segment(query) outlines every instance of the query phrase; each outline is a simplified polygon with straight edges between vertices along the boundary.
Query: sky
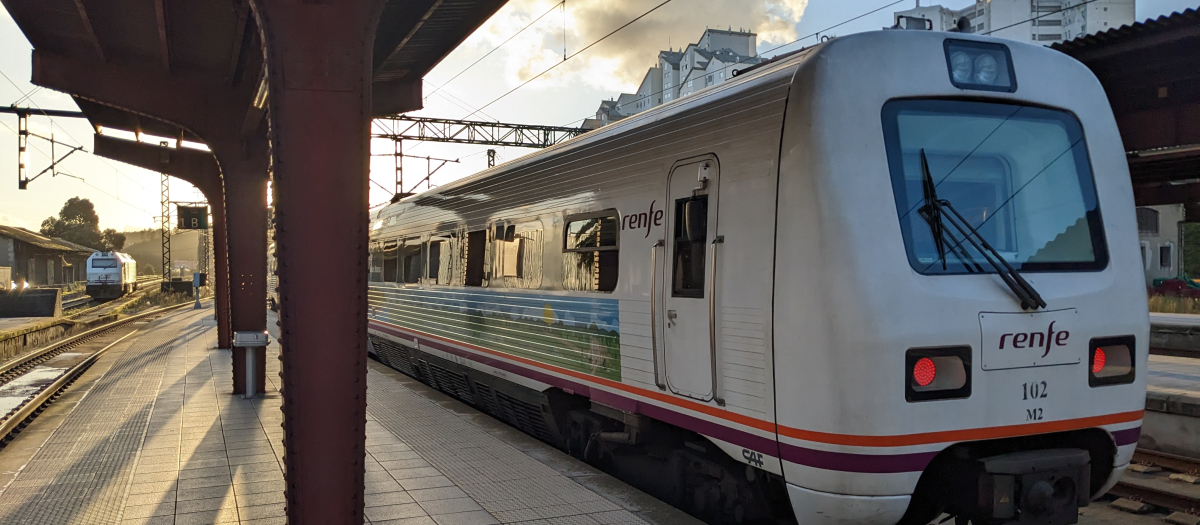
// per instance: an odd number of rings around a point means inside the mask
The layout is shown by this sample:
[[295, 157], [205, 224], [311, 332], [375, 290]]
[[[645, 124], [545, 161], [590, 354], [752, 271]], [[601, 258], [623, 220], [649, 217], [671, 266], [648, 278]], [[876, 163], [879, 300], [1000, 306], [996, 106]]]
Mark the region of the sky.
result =
[[[568, 0], [564, 10], [557, 0], [511, 0], [425, 77], [425, 109], [410, 114], [416, 116], [497, 121], [511, 123], [578, 126], [583, 118], [593, 116], [600, 101], [635, 91], [647, 69], [655, 64], [658, 50], [682, 47], [699, 39], [706, 27], [748, 29], [758, 33], [758, 52], [767, 57], [818, 42], [816, 34], [836, 36], [878, 29], [892, 24], [892, 12], [912, 7], [916, 0], [908, 0], [832, 29], [826, 29], [886, 5], [894, 0], [672, 0], [613, 36], [563, 63], [563, 56], [572, 54], [659, 4], [663, 0]], [[125, 231], [157, 227], [160, 175], [78, 151], [59, 164], [57, 177], [47, 172], [22, 191], [17, 189], [17, 116], [0, 113], [0, 224], [37, 229], [45, 218], [55, 215], [67, 199], [76, 195], [92, 200], [101, 219], [101, 227]], [[77, 110], [69, 96], [29, 84], [31, 46], [5, 11], [0, 12], [0, 104]], [[405, 154], [452, 160], [430, 178], [434, 187], [486, 169], [488, 146], [404, 142]], [[84, 119], [30, 117], [30, 132], [91, 150], [93, 129]], [[370, 205], [387, 202], [395, 185], [395, 171], [390, 140], [372, 139]], [[1136, 19], [1140, 21], [1200, 5], [1200, 0], [1136, 0]], [[31, 177], [50, 165], [50, 143], [31, 137], [26, 169]], [[404, 161], [405, 191], [426, 176], [427, 160], [409, 158]], [[172, 201], [200, 201], [202, 195], [183, 180], [170, 180]], [[499, 162], [514, 160], [536, 150], [497, 147]], [[540, 20], [465, 73], [459, 73], [540, 16]], [[496, 98], [559, 62], [557, 67], [502, 99]], [[944, 0], [940, 4], [957, 10], [973, 0]], [[54, 146], [57, 156], [64, 154], [63, 146]]]

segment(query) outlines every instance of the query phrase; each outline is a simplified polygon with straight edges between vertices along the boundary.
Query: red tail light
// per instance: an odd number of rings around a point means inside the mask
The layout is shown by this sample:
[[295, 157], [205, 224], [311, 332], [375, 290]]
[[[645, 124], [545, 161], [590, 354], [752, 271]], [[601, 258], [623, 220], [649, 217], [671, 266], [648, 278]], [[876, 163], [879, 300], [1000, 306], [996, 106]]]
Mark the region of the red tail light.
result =
[[936, 366], [933, 360], [927, 357], [923, 357], [914, 365], [913, 374], [914, 381], [921, 387], [925, 387], [931, 384], [936, 377]]
[[1099, 374], [1104, 368], [1106, 359], [1106, 355], [1102, 348], [1096, 348], [1092, 360], [1092, 374]]
[[956, 347], [915, 348], [907, 350], [905, 362], [906, 366], [905, 396], [907, 401], [911, 402], [970, 397], [971, 388], [971, 348], [966, 345]]
[[1090, 362], [1089, 385], [1093, 387], [1118, 384], [1125, 384], [1132, 383], [1135, 378], [1135, 353], [1136, 345], [1134, 336], [1097, 338], [1090, 341]]

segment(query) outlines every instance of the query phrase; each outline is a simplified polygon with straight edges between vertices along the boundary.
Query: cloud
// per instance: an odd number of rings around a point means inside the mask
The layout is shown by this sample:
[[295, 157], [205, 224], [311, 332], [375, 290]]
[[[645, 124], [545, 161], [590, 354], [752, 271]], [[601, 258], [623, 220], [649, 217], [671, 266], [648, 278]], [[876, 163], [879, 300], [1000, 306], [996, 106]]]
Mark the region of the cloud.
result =
[[0, 214], [0, 225], [20, 227], [29, 229], [29, 224], [21, 218], [6, 214]]
[[[698, 40], [706, 27], [744, 29], [757, 32], [759, 44], [780, 44], [796, 39], [796, 25], [804, 14], [808, 0], [675, 0], [543, 76], [527, 89], [555, 89], [581, 82], [590, 86], [611, 91], [632, 91], [639, 84], [647, 69], [657, 63], [657, 52], [672, 47], [677, 49]], [[516, 85], [563, 60], [564, 14], [557, 10], [548, 14], [535, 25], [505, 46], [504, 51], [493, 56], [502, 61], [506, 84]], [[566, 54], [574, 53], [657, 5], [660, 0], [569, 0], [565, 5]], [[492, 49], [556, 4], [553, 0], [514, 0], [507, 9], [498, 14], [467, 43], [481, 50]]]

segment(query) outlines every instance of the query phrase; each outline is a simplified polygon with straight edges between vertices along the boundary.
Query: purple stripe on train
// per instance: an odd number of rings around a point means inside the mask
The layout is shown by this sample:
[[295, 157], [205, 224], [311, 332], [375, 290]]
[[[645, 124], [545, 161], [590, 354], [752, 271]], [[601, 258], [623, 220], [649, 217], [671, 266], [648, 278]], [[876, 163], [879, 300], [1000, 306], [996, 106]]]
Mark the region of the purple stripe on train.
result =
[[[612, 407], [653, 418], [711, 437], [804, 466], [836, 471], [860, 473], [896, 473], [921, 472], [940, 451], [902, 454], [860, 454], [817, 450], [780, 442], [656, 405], [642, 402], [622, 395], [478, 353], [461, 349], [443, 342], [379, 323], [371, 323], [376, 330], [407, 339], [413, 336], [423, 346], [466, 358], [575, 393]], [[1113, 438], [1118, 446], [1136, 443], [1142, 427], [1112, 432]]]

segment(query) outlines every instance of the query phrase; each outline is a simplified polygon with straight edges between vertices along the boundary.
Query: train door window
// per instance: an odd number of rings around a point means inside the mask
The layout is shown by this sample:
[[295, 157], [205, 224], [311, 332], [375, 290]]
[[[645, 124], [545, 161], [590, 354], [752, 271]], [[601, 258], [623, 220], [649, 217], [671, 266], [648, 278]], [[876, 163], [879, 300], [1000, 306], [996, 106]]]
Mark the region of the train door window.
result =
[[[675, 200], [673, 239], [674, 247], [673, 251], [674, 259], [672, 263], [672, 295], [676, 297], [685, 297], [700, 298], [704, 296], [705, 252], [707, 238], [708, 210], [708, 195], [700, 195]], [[702, 230], [698, 232], [687, 232], [684, 226], [688, 221], [686, 214], [689, 204], [699, 210], [699, 217], [693, 218], [692, 223], [701, 226]]]
[[497, 239], [497, 275], [501, 282], [499, 286], [515, 288], [535, 289], [541, 287], [543, 251], [543, 230], [540, 222], [535, 221], [516, 224], [506, 225], [503, 237]]
[[565, 220], [563, 251], [563, 285], [568, 290], [609, 292], [615, 289], [617, 283], [619, 264], [618, 234], [620, 221], [615, 209], [601, 212], [568, 216]]
[[1174, 252], [1174, 247], [1173, 243], [1164, 243], [1159, 246], [1159, 266], [1161, 270], [1168, 271], [1173, 270]]
[[[369, 257], [369, 281], [374, 282], [379, 282], [383, 280], [383, 245], [380, 243], [375, 243], [371, 245]], [[273, 266], [276, 260], [272, 259]]]
[[431, 239], [428, 244], [428, 276], [431, 283], [438, 283], [439, 276], [441, 275], [441, 267], [442, 247], [446, 241], [435, 239]]
[[409, 239], [404, 244], [400, 255], [402, 266], [402, 282], [412, 284], [419, 283], [424, 274], [423, 253], [423, 245], [419, 239]]
[[382, 259], [383, 281], [388, 282], [399, 282], [399, 262], [398, 258], [399, 248], [399, 241], [388, 241], [383, 245], [382, 252]]
[[465, 273], [464, 286], [483, 286], [485, 253], [487, 238], [487, 230], [479, 230], [467, 233], [465, 247]]

